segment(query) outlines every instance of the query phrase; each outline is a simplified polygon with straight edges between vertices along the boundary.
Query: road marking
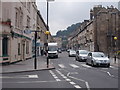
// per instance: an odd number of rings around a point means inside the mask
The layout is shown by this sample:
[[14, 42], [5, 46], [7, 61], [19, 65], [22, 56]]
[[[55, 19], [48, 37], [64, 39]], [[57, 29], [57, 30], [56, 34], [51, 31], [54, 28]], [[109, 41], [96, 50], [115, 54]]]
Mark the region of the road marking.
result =
[[68, 77], [64, 76], [62, 77], [65, 79]]
[[60, 79], [56, 79], [56, 81], [62, 81]]
[[6, 78], [10, 79], [14, 78], [12, 79], [17, 78], [38, 78], [38, 75], [20, 75], [22, 76], [17, 76], [13, 77], [9, 76], [0, 76], [0, 78]]
[[72, 81], [70, 79], [66, 79], [66, 81]]
[[70, 71], [67, 75], [67, 76], [76, 80], [77, 80], [81, 81], [85, 83], [88, 90], [90, 90], [90, 88], [88, 82], [87, 82], [84, 80], [76, 78], [72, 76], [69, 75], [71, 74]]
[[38, 75], [30, 75], [27, 77], [32, 78], [38, 78]]
[[62, 64], [58, 64], [59, 67], [62, 68], [67, 68]]
[[[58, 73], [59, 74], [68, 82], [76, 88], [81, 88], [81, 87], [69, 79], [63, 74], [58, 70], [56, 70]], [[75, 74], [77, 73], [76, 71]]]
[[82, 88], [78, 85], [74, 85], [75, 88]]
[[117, 69], [119, 68], [113, 67], [115, 66], [110, 66], [110, 68]]
[[111, 72], [107, 72], [108, 75], [112, 77], [114, 76], [109, 73]]
[[72, 66], [74, 68], [78, 68], [80, 67], [74, 64], [70, 64], [70, 66]]
[[92, 67], [85, 64], [81, 64], [83, 67], [92, 68]]
[[50, 69], [49, 73], [50, 72], [56, 81], [61, 81]]
[[77, 83], [72, 82], [68, 82], [73, 85]]

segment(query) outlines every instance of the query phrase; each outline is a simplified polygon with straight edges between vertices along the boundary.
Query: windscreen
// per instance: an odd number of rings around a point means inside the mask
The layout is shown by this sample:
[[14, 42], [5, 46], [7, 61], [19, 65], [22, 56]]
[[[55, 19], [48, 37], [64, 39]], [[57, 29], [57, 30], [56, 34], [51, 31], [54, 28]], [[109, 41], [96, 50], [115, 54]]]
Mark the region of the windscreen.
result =
[[50, 46], [49, 48], [48, 46], [48, 51], [57, 51], [58, 49], [58, 48], [54, 46]]

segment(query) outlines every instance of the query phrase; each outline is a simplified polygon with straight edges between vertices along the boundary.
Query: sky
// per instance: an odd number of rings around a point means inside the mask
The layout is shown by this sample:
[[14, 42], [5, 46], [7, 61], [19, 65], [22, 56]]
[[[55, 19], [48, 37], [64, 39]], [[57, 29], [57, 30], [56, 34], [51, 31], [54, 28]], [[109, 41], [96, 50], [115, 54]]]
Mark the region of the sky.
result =
[[[56, 35], [57, 31], [62, 30], [66, 30], [67, 27], [72, 25], [73, 24], [77, 23], [82, 22], [85, 20], [89, 20], [90, 9], [91, 9], [96, 5], [101, 5], [105, 7], [113, 5], [114, 7], [118, 8], [118, 0], [114, 1], [116, 0], [95, 0], [97, 1], [89, 0], [57, 0], [49, 2], [49, 14], [48, 18], [49, 16], [48, 22], [50, 29], [50, 31], [52, 35]], [[37, 4], [38, 10], [40, 10], [40, 12], [46, 24], [47, 19], [46, 21], [47, 17], [46, 18], [47, 14], [47, 7], [46, 0], [36, 0]], [[108, 2], [109, 1], [111, 2]]]

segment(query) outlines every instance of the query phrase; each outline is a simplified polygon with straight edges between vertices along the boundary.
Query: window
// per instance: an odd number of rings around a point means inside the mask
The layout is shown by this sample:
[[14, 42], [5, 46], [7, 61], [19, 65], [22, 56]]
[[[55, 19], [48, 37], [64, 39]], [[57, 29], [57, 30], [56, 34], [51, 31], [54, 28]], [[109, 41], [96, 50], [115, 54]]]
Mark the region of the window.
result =
[[18, 29], [19, 25], [19, 11], [16, 7], [16, 11], [15, 20], [15, 25]]
[[6, 37], [4, 37], [2, 41], [2, 52], [3, 56], [8, 56], [8, 38]]
[[20, 43], [18, 43], [18, 55], [22, 54], [20, 52]]
[[30, 27], [30, 18], [31, 17], [27, 16], [27, 26]]
[[30, 13], [30, 11], [31, 1], [30, 3], [28, 0], [27, 4], [27, 8]]
[[29, 42], [27, 40], [26, 45], [26, 54], [29, 54]]

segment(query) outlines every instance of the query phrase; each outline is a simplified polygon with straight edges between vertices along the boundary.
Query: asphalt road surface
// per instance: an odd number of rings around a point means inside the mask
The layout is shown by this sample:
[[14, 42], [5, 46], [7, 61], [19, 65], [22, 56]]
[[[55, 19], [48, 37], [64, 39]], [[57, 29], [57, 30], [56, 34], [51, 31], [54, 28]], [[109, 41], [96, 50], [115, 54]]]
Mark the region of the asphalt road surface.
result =
[[3, 89], [4, 88], [86, 88], [86, 90], [89, 90], [93, 88], [118, 88], [118, 68], [114, 66], [110, 66], [110, 68], [102, 67], [92, 67], [88, 65], [85, 64], [85, 62], [81, 62], [75, 61], [75, 58], [73, 57], [68, 57], [68, 56], [67, 52], [63, 52], [59, 54], [59, 58], [51, 59], [50, 58], [50, 62], [52, 62], [56, 69], [50, 70], [39, 71], [29, 72], [19, 73], [3, 74], [0, 78], [2, 78], [2, 83], [1, 81]]

